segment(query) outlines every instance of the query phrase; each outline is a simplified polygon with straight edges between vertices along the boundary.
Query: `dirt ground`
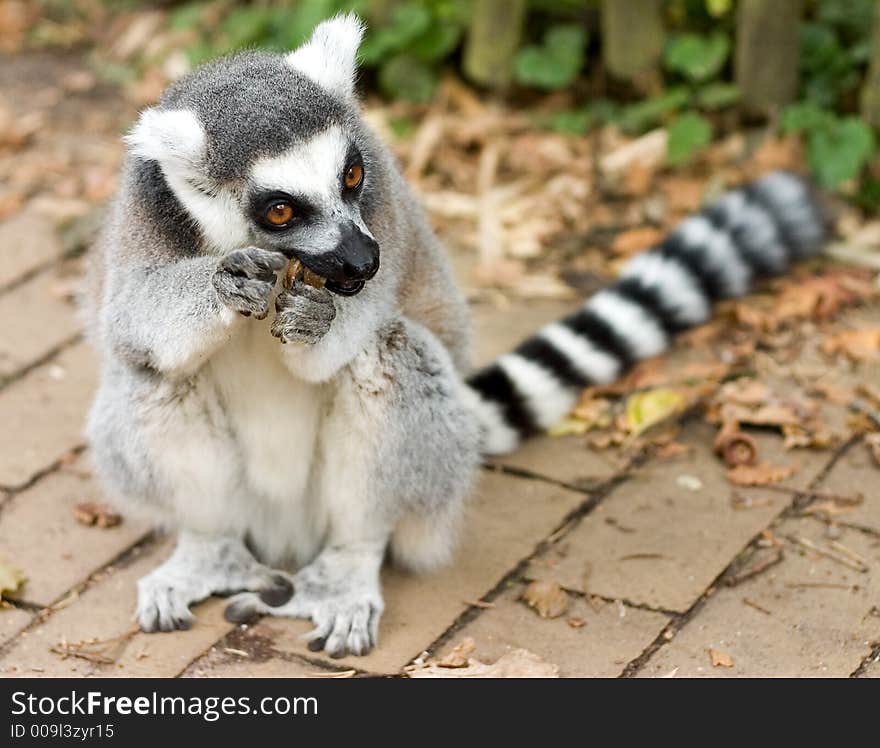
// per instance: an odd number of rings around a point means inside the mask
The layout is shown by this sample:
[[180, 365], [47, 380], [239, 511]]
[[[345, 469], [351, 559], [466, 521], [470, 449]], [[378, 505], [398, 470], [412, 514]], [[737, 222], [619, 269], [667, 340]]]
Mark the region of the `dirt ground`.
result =
[[[747, 366], [777, 392], [788, 393], [808, 381], [826, 394], [821, 404], [823, 423], [838, 427], [835, 437], [794, 450], [773, 421], [749, 432], [762, 460], [794, 471], [771, 485], [734, 485], [712, 445], [718, 429], [690, 408], [677, 420], [674, 439], [627, 451], [625, 442], [606, 449], [580, 432], [538, 438], [514, 455], [487, 464], [471, 504], [464, 541], [452, 568], [421, 579], [385, 570], [386, 609], [378, 648], [366, 657], [331, 660], [308, 651], [298, 637], [310, 627], [303, 621], [264, 619], [247, 628], [225, 622], [219, 599], [199, 604], [191, 631], [147, 636], [132, 627], [136, 580], [167, 556], [173, 542], [126, 518], [112, 528], [78, 522], [74, 506], [101, 500], [81, 432], [96, 377], [96, 359], [84, 342], [71, 298], [78, 278], [82, 249], [111, 190], [121, 151], [119, 136], [135, 108], [109, 85], [96, 84], [78, 59], [27, 53], [0, 61], [0, 100], [6, 113], [0, 152], [0, 562], [27, 577], [0, 610], [0, 671], [4, 676], [345, 677], [410, 673], [456, 675], [487, 671], [611, 677], [880, 676], [880, 471], [862, 429], [852, 427], [851, 395], [861, 383], [879, 383], [877, 366], [829, 359], [822, 342], [844, 332], [880, 325], [880, 304], [864, 301], [824, 320], [778, 334], [769, 348], [752, 352]], [[456, 267], [474, 302], [479, 361], [486, 361], [578, 302], [490, 294], [474, 283], [472, 254], [455, 250]], [[684, 368], [713, 345], [691, 338], [666, 357], [667, 366]], [[524, 591], [549, 617], [542, 617], [522, 599]]]

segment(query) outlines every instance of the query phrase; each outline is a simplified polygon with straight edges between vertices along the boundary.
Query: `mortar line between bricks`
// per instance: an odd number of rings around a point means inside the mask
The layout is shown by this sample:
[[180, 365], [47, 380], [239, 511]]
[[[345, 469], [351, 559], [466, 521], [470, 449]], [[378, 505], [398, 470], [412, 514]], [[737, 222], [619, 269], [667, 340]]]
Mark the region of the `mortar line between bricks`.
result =
[[[601, 483], [588, 492], [588, 498], [567, 514], [546, 537], [537, 542], [531, 552], [520, 560], [487, 592], [479, 598], [479, 602], [492, 602], [503, 593], [511, 581], [522, 578], [530, 562], [557, 541], [568, 535], [579, 523], [585, 517], [604, 501], [614, 490], [632, 477], [636, 470], [650, 460], [646, 454], [640, 453], [632, 458], [629, 464], [622, 470]], [[487, 611], [483, 608], [473, 605], [468, 605], [445, 630], [420, 652], [407, 660], [404, 667], [411, 664], [425, 652], [433, 654], [465, 626]], [[539, 479], [528, 475], [524, 475], [518, 471], [507, 473], [522, 479]], [[557, 481], [547, 481], [557, 485], [564, 485]], [[586, 492], [582, 487], [579, 492]]]
[[611, 477], [591, 479], [585, 476], [583, 482], [575, 483], [561, 480], [545, 474], [522, 468], [496, 463], [483, 463], [481, 468], [489, 472], [493, 472], [514, 477], [540, 481], [580, 493], [591, 494], [599, 490], [610, 480], [617, 475], [624, 473], [632, 468], [635, 460], [634, 458], [628, 463], [613, 473]]
[[[272, 657], [286, 662], [297, 661], [306, 663], [317, 668], [339, 672], [345, 672], [349, 670], [355, 670], [355, 676], [378, 677], [383, 677], [381, 674], [355, 667], [347, 667], [339, 664], [326, 661], [320, 658], [300, 653], [284, 652], [272, 648]], [[178, 679], [182, 677], [183, 673], [201, 658], [205, 656], [215, 647], [224, 646], [223, 642], [239, 629], [239, 625], [235, 624], [215, 641], [190, 659], [172, 678]], [[266, 616], [261, 616], [254, 621], [263, 620]]]
[[54, 257], [47, 260], [31, 268], [15, 278], [0, 287], [0, 296], [13, 291], [31, 280], [42, 273], [49, 270], [54, 266], [62, 262], [73, 259], [86, 253], [88, 250], [77, 245], [76, 247], [63, 251]]
[[35, 369], [48, 363], [65, 351], [73, 347], [84, 339], [83, 333], [79, 331], [59, 343], [37, 359], [10, 374], [0, 378], [0, 392], [23, 379], [31, 372]]
[[765, 530], [769, 529], [782, 520], [794, 516], [794, 512], [805, 505], [799, 498], [803, 496], [809, 496], [809, 491], [819, 487], [840, 458], [861, 440], [861, 437], [853, 437], [839, 447], [830, 457], [828, 461], [803, 490], [794, 494], [791, 499], [770, 521], [762, 530], [757, 533], [733, 556], [733, 560], [717, 575], [698, 598], [685, 612], [675, 615], [652, 642], [636, 657], [625, 665], [618, 678], [633, 678], [640, 673], [657, 652], [669, 643], [699, 612], [709, 599], [711, 593], [730, 576], [739, 557], [756, 543]]
[[[43, 624], [59, 611], [67, 607], [53, 608], [60, 602], [75, 594], [80, 595], [92, 587], [97, 577], [111, 567], [125, 568], [141, 550], [157, 545], [160, 535], [153, 531], [148, 531], [126, 548], [122, 550], [107, 562], [91, 572], [84, 580], [74, 585], [61, 594], [47, 606], [43, 606], [25, 601], [17, 601], [28, 607], [36, 605], [39, 611], [30, 622], [11, 639], [0, 646], [0, 657], [5, 656], [17, 643], [23, 634], [32, 630]], [[42, 610], [46, 612], [41, 615]]]
[[872, 664], [880, 662], [880, 641], [872, 642], [872, 648], [868, 655], [861, 661], [859, 665], [848, 677], [851, 678], [859, 678], [863, 676], [867, 670]]
[[5, 494], [0, 502], [0, 514], [11, 498], [31, 488], [43, 478], [56, 472], [62, 467], [66, 455], [73, 455], [77, 456], [81, 454], [85, 451], [86, 447], [85, 443], [77, 443], [49, 465], [39, 470], [35, 473], [23, 483], [12, 486], [0, 484], [0, 490]]

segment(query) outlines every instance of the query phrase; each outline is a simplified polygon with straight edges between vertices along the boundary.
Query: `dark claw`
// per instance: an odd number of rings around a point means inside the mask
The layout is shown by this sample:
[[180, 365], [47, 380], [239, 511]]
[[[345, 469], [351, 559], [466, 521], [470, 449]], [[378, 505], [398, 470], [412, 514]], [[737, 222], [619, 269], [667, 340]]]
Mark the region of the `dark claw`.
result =
[[310, 651], [315, 652], [321, 651], [324, 647], [327, 638], [317, 638], [308, 642], [307, 646]]
[[262, 601], [268, 605], [274, 607], [278, 607], [288, 602], [294, 594], [294, 588], [292, 584], [288, 579], [281, 575], [275, 575], [272, 579], [273, 585], [259, 592], [259, 596]]
[[239, 312], [242, 316], [247, 317], [251, 316], [251, 315], [250, 311], [242, 310]]
[[258, 613], [255, 608], [245, 603], [236, 602], [232, 602], [225, 608], [224, 617], [228, 622], [239, 624], [243, 624], [250, 623], [258, 617]]

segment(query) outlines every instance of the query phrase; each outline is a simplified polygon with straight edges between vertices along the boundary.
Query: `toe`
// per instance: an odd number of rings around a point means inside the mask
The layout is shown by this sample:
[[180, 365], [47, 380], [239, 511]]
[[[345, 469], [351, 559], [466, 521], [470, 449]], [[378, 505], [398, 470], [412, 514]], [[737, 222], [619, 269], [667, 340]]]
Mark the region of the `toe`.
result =
[[239, 624], [249, 623], [255, 620], [259, 616], [260, 612], [256, 603], [256, 596], [249, 593], [234, 598], [226, 607], [224, 611], [224, 618], [229, 622]]
[[281, 574], [274, 574], [269, 583], [259, 594], [260, 599], [267, 605], [274, 607], [279, 607], [289, 602], [294, 593], [294, 587], [290, 580]]

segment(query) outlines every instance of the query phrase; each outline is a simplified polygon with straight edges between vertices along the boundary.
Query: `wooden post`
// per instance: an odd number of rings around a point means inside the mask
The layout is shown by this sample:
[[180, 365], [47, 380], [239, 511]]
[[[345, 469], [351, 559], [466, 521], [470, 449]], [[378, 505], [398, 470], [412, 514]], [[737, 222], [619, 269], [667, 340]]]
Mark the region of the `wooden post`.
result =
[[872, 30], [870, 63], [864, 84], [861, 93], [861, 112], [863, 117], [868, 124], [876, 128], [880, 128], [880, 3], [878, 3], [875, 10], [875, 16]]
[[475, 83], [498, 90], [506, 88], [511, 81], [514, 56], [520, 45], [527, 0], [474, 0], [471, 20], [464, 51], [464, 71], [468, 78]]
[[612, 77], [628, 82], [644, 93], [659, 87], [660, 77], [659, 63], [664, 43], [664, 29], [661, 8], [661, 0], [603, 0], [601, 10], [602, 56], [605, 68]]
[[800, 24], [803, 8], [803, 0], [740, 0], [737, 13], [737, 30], [735, 56], [735, 79], [740, 91], [743, 108], [749, 113], [773, 116], [796, 98], [799, 78]]

